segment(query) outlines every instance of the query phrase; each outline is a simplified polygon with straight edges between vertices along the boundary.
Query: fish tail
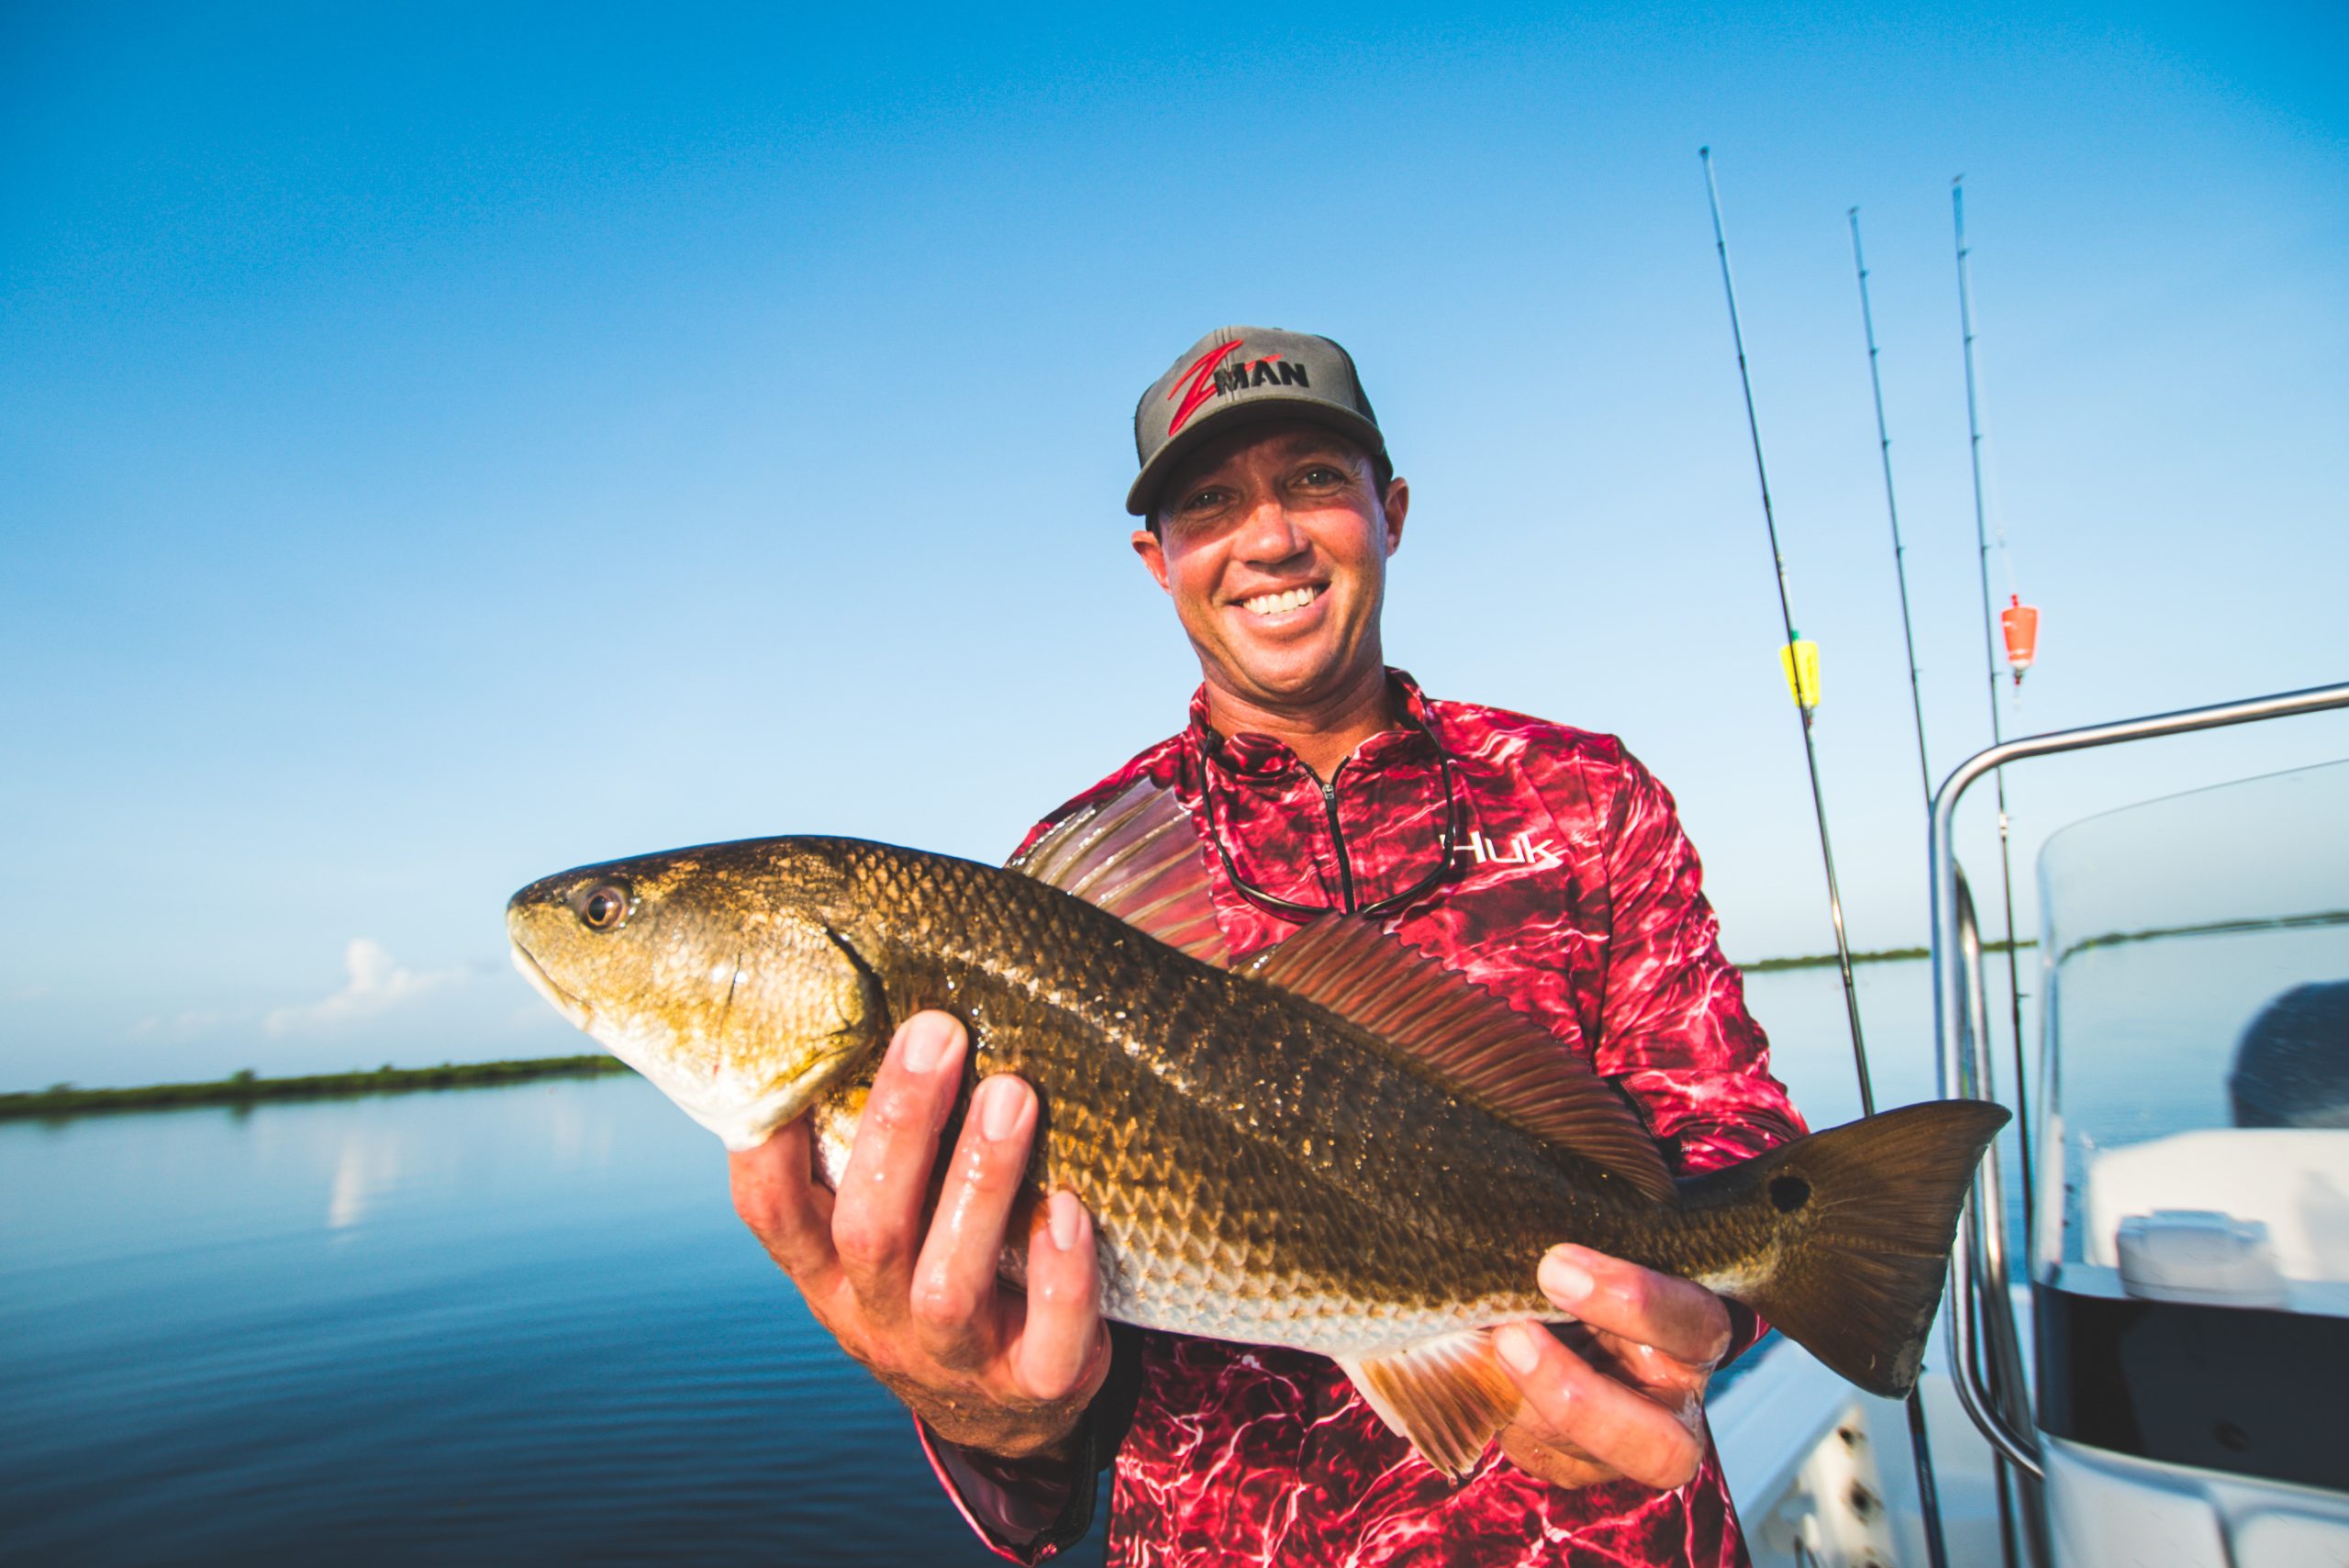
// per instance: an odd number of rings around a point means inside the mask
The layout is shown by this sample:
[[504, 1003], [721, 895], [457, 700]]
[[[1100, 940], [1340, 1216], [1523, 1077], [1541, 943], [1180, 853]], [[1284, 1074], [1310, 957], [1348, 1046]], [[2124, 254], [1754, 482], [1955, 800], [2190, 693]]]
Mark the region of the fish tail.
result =
[[1684, 1202], [1698, 1213], [1733, 1207], [1760, 1220], [1770, 1240], [1760, 1269], [1724, 1271], [1718, 1288], [1745, 1304], [1840, 1374], [1873, 1395], [1905, 1396], [1921, 1372], [1925, 1343], [1941, 1296], [1955, 1227], [1979, 1159], [2010, 1114], [1993, 1103], [1959, 1099], [1912, 1105], [1782, 1145], [1749, 1162], [1683, 1184]]

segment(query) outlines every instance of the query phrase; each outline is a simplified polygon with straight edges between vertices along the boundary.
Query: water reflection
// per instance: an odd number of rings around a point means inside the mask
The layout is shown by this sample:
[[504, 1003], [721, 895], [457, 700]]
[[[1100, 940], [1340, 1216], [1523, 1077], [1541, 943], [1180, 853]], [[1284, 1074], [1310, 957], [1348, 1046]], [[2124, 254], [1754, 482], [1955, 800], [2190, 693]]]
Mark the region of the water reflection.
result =
[[0, 1562], [411, 1561], [429, 1555], [483, 1561], [657, 1560], [988, 1562], [930, 1484], [900, 1412], [815, 1329], [729, 1211], [719, 1145], [636, 1079], [618, 1078], [348, 1101], [104, 1118], [0, 1129]]

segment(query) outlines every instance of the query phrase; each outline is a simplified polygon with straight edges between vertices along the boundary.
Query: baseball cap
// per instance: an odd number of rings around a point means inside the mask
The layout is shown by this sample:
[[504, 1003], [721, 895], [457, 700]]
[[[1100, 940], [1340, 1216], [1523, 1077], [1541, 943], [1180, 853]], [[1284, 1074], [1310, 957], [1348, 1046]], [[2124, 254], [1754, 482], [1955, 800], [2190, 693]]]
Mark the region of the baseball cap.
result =
[[1237, 326], [1213, 330], [1197, 341], [1142, 395], [1135, 413], [1135, 437], [1140, 470], [1127, 497], [1127, 510], [1137, 517], [1149, 514], [1160, 488], [1187, 454], [1208, 439], [1246, 422], [1297, 418], [1324, 425], [1360, 443], [1375, 457], [1385, 452], [1384, 439], [1347, 350], [1328, 338], [1272, 328]]

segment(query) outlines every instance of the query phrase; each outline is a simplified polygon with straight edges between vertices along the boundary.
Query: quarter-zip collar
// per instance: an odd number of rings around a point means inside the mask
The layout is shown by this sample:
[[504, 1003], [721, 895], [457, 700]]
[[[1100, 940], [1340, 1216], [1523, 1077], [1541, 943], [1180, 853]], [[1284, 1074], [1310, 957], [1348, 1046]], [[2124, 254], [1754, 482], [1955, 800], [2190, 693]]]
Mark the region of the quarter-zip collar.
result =
[[[1390, 668], [1386, 673], [1398, 705], [1412, 722], [1370, 736], [1323, 781], [1313, 774], [1285, 742], [1257, 731], [1223, 736], [1210, 725], [1205, 684], [1194, 695], [1186, 740], [1197, 790], [1213, 796], [1205, 812], [1238, 874], [1261, 892], [1291, 903], [1351, 912], [1404, 890], [1426, 876], [1442, 851], [1442, 782], [1426, 700], [1408, 673]], [[1266, 913], [1261, 940], [1279, 940], [1296, 926]]]

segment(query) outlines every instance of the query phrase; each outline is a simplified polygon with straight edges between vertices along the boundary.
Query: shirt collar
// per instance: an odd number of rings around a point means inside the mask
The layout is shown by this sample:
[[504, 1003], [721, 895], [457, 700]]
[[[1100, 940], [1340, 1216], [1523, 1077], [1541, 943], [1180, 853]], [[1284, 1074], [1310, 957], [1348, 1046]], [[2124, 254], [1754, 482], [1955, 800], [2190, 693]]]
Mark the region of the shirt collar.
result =
[[[1280, 779], [1305, 769], [1287, 744], [1262, 732], [1244, 731], [1222, 737], [1210, 725], [1207, 684], [1203, 682], [1194, 694], [1189, 706], [1189, 738], [1198, 752], [1222, 770], [1247, 779]], [[1407, 721], [1403, 726], [1374, 734], [1358, 746], [1346, 764], [1353, 771], [1380, 767], [1397, 760], [1423, 760], [1430, 748], [1431, 719], [1429, 705], [1414, 678], [1407, 672], [1389, 665], [1385, 673]]]

